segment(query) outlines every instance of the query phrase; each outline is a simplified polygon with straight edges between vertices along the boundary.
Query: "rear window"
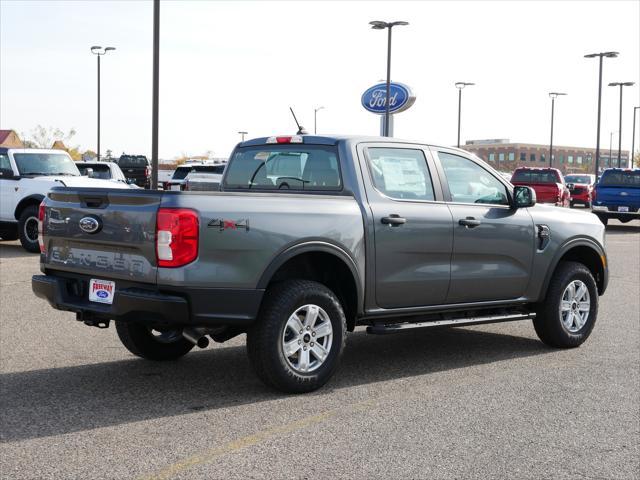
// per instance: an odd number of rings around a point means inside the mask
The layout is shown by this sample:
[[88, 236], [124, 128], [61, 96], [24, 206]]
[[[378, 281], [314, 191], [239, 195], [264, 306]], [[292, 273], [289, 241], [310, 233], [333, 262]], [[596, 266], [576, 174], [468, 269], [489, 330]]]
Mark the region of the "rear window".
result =
[[80, 171], [82, 175], [86, 174], [87, 169], [91, 168], [93, 171], [92, 178], [107, 179], [111, 179], [111, 173], [110, 169], [108, 165], [104, 165], [88, 164], [90, 165], [80, 163], [76, 163], [76, 165]]
[[223, 174], [225, 166], [223, 163], [222, 165], [205, 165], [183, 166], [177, 168], [172, 176], [172, 180], [183, 180], [188, 174], [193, 172], [202, 173]]
[[121, 156], [117, 164], [122, 167], [146, 167], [148, 164], [146, 157], [142, 156]]
[[565, 182], [568, 183], [591, 184], [592, 182], [591, 177], [587, 175], [567, 175], [569, 176], [565, 176]]
[[640, 188], [640, 171], [605, 171], [602, 176], [599, 183], [604, 186], [610, 186], [631, 187]]
[[512, 178], [511, 182], [534, 183], [561, 183], [556, 172], [551, 170], [516, 170]]
[[299, 191], [338, 191], [342, 189], [342, 184], [336, 148], [328, 146], [310, 145], [275, 145], [269, 146], [244, 147], [237, 150], [228, 165], [224, 186], [231, 189], [277, 190], [282, 191], [294, 190]]

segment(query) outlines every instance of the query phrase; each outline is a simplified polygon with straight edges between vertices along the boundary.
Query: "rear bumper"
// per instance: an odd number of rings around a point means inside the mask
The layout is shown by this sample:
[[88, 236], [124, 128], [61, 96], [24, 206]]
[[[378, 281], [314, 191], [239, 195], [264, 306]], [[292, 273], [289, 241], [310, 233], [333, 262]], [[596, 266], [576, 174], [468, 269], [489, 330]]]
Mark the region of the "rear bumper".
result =
[[252, 323], [257, 316], [264, 291], [252, 289], [184, 289], [172, 287], [162, 288], [116, 280], [116, 288], [113, 304], [109, 305], [88, 301], [88, 277], [64, 275], [34, 275], [32, 279], [32, 289], [35, 295], [48, 301], [54, 309], [75, 312], [81, 317], [87, 317], [120, 320], [138, 320], [142, 318], [174, 324], [197, 326], [243, 326]]
[[[621, 212], [617, 211], [617, 206], [611, 207], [606, 206], [602, 205], [592, 205], [592, 212], [597, 215], [603, 217], [608, 218], [625, 219], [629, 219], [640, 218], [640, 208], [636, 207], [629, 207], [630, 212]], [[614, 209], [616, 210], [610, 210], [610, 208]]]

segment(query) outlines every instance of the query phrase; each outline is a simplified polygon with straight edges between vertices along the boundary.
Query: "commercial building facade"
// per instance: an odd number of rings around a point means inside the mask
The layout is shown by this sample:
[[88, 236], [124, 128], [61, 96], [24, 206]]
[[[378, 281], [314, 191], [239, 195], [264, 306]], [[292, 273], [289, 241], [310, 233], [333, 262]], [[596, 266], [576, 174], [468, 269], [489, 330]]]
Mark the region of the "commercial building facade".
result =
[[[549, 166], [549, 145], [518, 143], [512, 143], [507, 139], [491, 139], [489, 140], [469, 140], [462, 148], [476, 155], [498, 170], [510, 172], [519, 167], [540, 167]], [[595, 148], [553, 146], [553, 167], [559, 169], [564, 173], [593, 173], [595, 168]], [[611, 151], [600, 148], [600, 169], [617, 166], [617, 159], [618, 153], [617, 149]], [[626, 168], [629, 164], [629, 151], [621, 151], [621, 167]]]

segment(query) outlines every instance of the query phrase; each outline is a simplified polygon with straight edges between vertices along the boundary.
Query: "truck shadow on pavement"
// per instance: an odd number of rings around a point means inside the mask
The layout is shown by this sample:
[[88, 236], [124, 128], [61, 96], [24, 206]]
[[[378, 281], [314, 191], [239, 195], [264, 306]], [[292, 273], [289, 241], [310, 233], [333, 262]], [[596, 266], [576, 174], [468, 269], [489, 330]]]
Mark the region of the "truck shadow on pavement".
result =
[[[0, 376], [0, 441], [8, 442], [39, 438], [203, 411], [274, 400], [286, 396], [265, 388], [252, 373], [243, 345], [193, 352], [179, 361], [170, 363], [154, 363], [139, 359], [4, 374]], [[361, 385], [446, 371], [553, 352], [536, 339], [474, 330], [450, 329], [380, 337], [368, 335], [360, 331], [350, 335], [341, 367], [330, 383], [314, 395], [331, 395], [341, 390]]]
[[28, 257], [33, 258], [37, 258], [38, 254], [28, 252], [25, 250], [23, 248], [19, 242], [6, 242], [2, 241], [0, 244], [0, 259], [11, 258], [24, 258]]

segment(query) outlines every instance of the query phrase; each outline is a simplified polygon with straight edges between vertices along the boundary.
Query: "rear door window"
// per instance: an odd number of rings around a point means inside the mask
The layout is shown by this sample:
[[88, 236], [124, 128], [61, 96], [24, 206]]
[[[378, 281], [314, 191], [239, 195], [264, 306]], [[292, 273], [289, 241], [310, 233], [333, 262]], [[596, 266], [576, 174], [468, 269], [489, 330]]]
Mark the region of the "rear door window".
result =
[[266, 146], [243, 147], [236, 150], [227, 167], [227, 172], [224, 182], [225, 189], [243, 189], [289, 191], [342, 191], [342, 181], [336, 148], [331, 146], [309, 145], [268, 145]]
[[421, 150], [398, 148], [376, 148], [367, 148], [367, 154], [369, 167], [375, 188], [389, 198], [397, 200], [435, 200], [433, 185], [431, 177], [424, 154]]

